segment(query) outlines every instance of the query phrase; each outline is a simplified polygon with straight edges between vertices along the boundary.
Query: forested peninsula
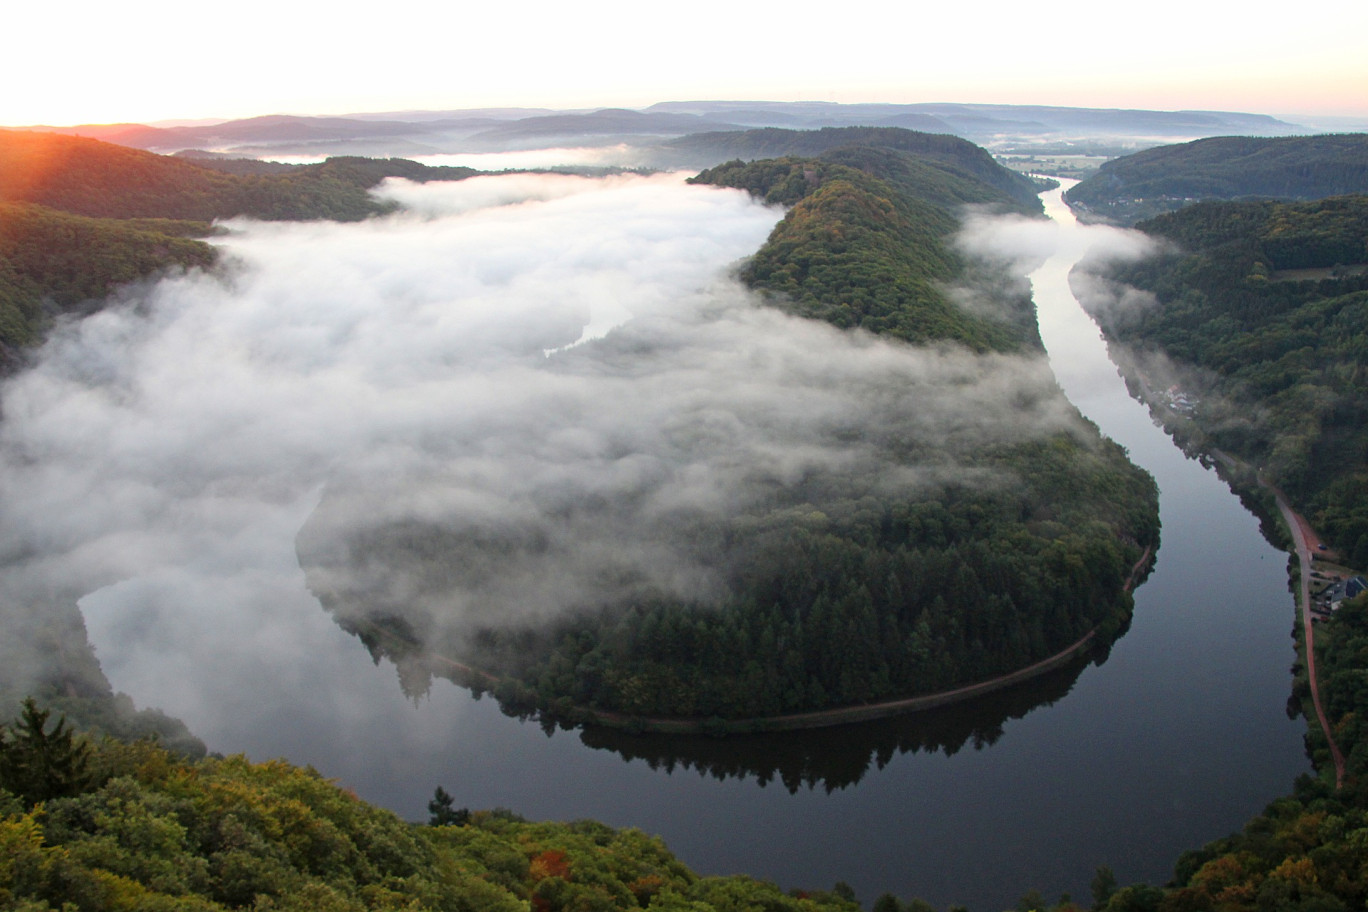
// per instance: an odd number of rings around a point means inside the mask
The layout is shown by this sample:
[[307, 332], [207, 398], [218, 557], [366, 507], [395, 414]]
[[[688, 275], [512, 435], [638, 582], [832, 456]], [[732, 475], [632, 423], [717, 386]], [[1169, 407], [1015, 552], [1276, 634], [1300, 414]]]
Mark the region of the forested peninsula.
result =
[[[663, 524], [648, 534], [720, 570], [726, 590], [711, 603], [684, 601], [646, 587], [614, 600], [574, 606], [547, 624], [451, 632], [438, 605], [459, 603], [460, 566], [497, 580], [501, 560], [545, 550], [547, 535], [535, 527], [458, 532], [418, 521], [357, 529], [344, 490], [330, 492], [298, 537], [301, 562], [320, 601], [373, 649], [400, 664], [405, 685], [420, 694], [434, 673], [494, 694], [506, 710], [566, 723], [593, 722], [637, 730], [751, 731], [784, 726], [782, 717], [939, 692], [1005, 675], [1073, 647], [1092, 632], [1103, 649], [1128, 624], [1132, 571], [1158, 542], [1157, 500], [1153, 482], [1069, 405], [1047, 371], [1026, 283], [997, 266], [968, 260], [953, 246], [961, 209], [939, 203], [958, 180], [894, 145], [835, 148], [829, 157], [736, 162], [704, 172], [695, 181], [738, 188], [790, 208], [763, 248], [742, 267], [742, 277], [772, 307], [871, 339], [892, 339], [1003, 387], [990, 408], [957, 401], [953, 384], [906, 391], [880, 426], [834, 430], [872, 445], [879, 459], [939, 476], [933, 484], [889, 488], [872, 475], [810, 471], [799, 482], [776, 485], [720, 522]], [[1066, 410], [1068, 428], [1042, 431], [984, 425], [980, 414], [1000, 408]], [[575, 350], [573, 357], [642, 349], [629, 326]], [[920, 407], [947, 412], [953, 430], [931, 438], [916, 431]], [[1010, 212], [1027, 208], [1010, 193], [983, 183], [976, 194]], [[577, 509], [597, 511], [606, 525], [621, 522], [628, 505], [591, 501]]]

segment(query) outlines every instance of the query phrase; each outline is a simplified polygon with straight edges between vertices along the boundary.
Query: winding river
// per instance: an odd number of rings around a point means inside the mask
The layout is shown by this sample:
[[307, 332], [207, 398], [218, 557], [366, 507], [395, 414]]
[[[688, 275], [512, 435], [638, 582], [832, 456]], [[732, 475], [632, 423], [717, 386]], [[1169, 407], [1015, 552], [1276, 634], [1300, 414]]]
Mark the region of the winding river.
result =
[[420, 820], [435, 786], [442, 784], [461, 807], [508, 807], [532, 819], [592, 818], [657, 834], [687, 863], [702, 873], [746, 873], [791, 887], [825, 888], [845, 880], [866, 905], [883, 892], [983, 910], [1007, 908], [1028, 889], [1085, 900], [1096, 865], [1110, 864], [1121, 883], [1167, 881], [1179, 853], [1237, 828], [1308, 769], [1301, 742], [1302, 722], [1287, 719], [1294, 611], [1287, 590], [1286, 556], [1262, 540], [1257, 523], [1213, 472], [1183, 455], [1128, 395], [1094, 326], [1068, 291], [1067, 275], [1094, 230], [1075, 225], [1055, 190], [1046, 199], [1056, 225], [1053, 255], [1033, 276], [1042, 334], [1057, 376], [1070, 399], [1159, 481], [1163, 530], [1155, 571], [1137, 592], [1134, 622], [1103, 663], [1061, 670], [1013, 691], [930, 714], [818, 732], [722, 741], [553, 730], [506, 717], [493, 705], [441, 680], [416, 704], [403, 697], [387, 662], [376, 667], [360, 644], [337, 628], [302, 586], [291, 543], [318, 496], [303, 497], [254, 534], [257, 547], [299, 584], [273, 594], [272, 618], [258, 631], [242, 631], [228, 608], [206, 604], [196, 622], [203, 636], [256, 637], [263, 646], [249, 667], [181, 669], [184, 674], [224, 676], [213, 701], [186, 699], [146, 664], [175, 661], [154, 645], [135, 652], [110, 621], [112, 587], [83, 600], [92, 639], [115, 687], [180, 716], [216, 750], [311, 764], [365, 798]]

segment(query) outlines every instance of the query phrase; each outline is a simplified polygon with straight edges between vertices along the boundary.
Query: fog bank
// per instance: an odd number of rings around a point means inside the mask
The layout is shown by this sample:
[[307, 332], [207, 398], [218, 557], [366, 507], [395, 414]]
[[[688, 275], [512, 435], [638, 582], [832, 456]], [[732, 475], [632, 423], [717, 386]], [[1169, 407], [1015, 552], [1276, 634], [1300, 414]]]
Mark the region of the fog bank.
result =
[[[232, 704], [243, 677], [290, 674], [290, 653], [318, 648], [333, 635], [305, 588], [292, 548], [294, 532], [311, 521], [323, 551], [415, 522], [476, 544], [440, 607], [456, 626], [531, 620], [642, 588], [706, 600], [723, 585], [697, 538], [737, 511], [801, 508], [810, 489], [852, 497], [933, 496], [942, 484], [1013, 485], [1017, 480], [962, 467], [954, 455], [1079, 426], [1042, 357], [974, 356], [958, 349], [916, 349], [790, 317], [764, 306], [729, 277], [729, 266], [758, 247], [780, 215], [737, 191], [684, 185], [679, 176], [604, 178], [516, 175], [419, 186], [392, 180], [379, 191], [407, 210], [360, 224], [231, 222], [226, 275], [169, 278], [127, 302], [55, 332], [34, 368], [6, 382], [0, 431], [0, 545], [10, 603], [81, 595], [111, 678], [136, 696], [154, 692], [195, 727]], [[360, 563], [330, 564], [315, 584], [381, 588], [384, 600], [422, 597], [423, 583]], [[320, 704], [344, 700], [346, 670], [339, 665], [335, 684], [299, 682]]]

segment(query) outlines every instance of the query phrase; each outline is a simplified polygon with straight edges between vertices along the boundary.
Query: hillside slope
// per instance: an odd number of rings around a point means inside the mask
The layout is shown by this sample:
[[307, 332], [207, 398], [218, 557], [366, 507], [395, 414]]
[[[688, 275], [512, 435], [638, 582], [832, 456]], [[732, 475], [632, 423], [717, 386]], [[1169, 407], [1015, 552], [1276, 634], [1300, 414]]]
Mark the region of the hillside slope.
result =
[[325, 219], [354, 221], [391, 210], [367, 191], [389, 176], [418, 181], [463, 179], [478, 172], [467, 168], [435, 168], [400, 159], [335, 158], [314, 166], [279, 166], [270, 173], [231, 173], [231, 166], [163, 156], [92, 139], [48, 133], [0, 130], [0, 366], [12, 370], [20, 348], [38, 340], [52, 317], [83, 304], [93, 305], [118, 286], [176, 268], [208, 267], [216, 260], [211, 246], [188, 238], [209, 236], [213, 220], [244, 216], [271, 220]]
[[1107, 271], [1104, 280], [1148, 291], [1157, 303], [1148, 307], [1122, 307], [1110, 296], [1093, 297], [1090, 306], [1109, 338], [1126, 346], [1116, 351], [1149, 366], [1149, 386], [1160, 389], [1176, 383], [1198, 402], [1190, 415], [1170, 419], [1181, 435], [1202, 450], [1218, 447], [1263, 470], [1264, 477], [1284, 490], [1326, 539], [1360, 567], [1368, 564], [1368, 345], [1368, 196], [1348, 196], [1312, 202], [1203, 203], [1140, 224], [1140, 229], [1173, 245], [1162, 255]]
[[434, 815], [445, 825], [419, 827], [366, 803], [312, 771], [278, 761], [254, 765], [241, 756], [188, 762], [151, 743], [75, 742], [85, 776], [70, 776], [72, 764], [40, 759], [39, 772], [65, 772], [37, 790], [28, 776], [9, 775], [12, 760], [33, 760], [29, 730], [17, 725], [0, 745], [0, 906], [36, 911], [49, 909], [320, 910], [339, 912], [404, 909], [419, 912], [561, 912], [653, 909], [659, 912], [859, 912], [848, 888], [791, 895], [772, 884], [742, 876], [700, 877], [675, 858], [660, 840], [633, 829], [616, 830], [597, 822], [529, 823], [506, 811], [468, 813], [434, 802]]
[[[751, 163], [735, 162], [704, 171], [693, 181], [743, 189], [768, 202], [792, 206], [764, 246], [743, 267], [746, 284], [770, 293], [769, 302], [793, 313], [845, 328], [858, 327], [913, 343], [955, 342], [977, 351], [1021, 351], [1038, 345], [1033, 309], [1025, 298], [991, 316], [966, 310], [951, 299], [949, 285], [964, 278], [970, 264], [954, 249], [952, 238], [960, 223], [945, 205], [943, 174], [921, 171], [901, 156], [879, 148], [847, 147], [827, 159], [782, 158]], [[846, 166], [839, 161], [860, 162], [869, 170]]]
[[93, 306], [119, 286], [173, 269], [209, 268], [217, 257], [209, 244], [180, 235], [208, 230], [208, 225], [160, 220], [122, 220], [86, 218], [23, 203], [0, 203], [0, 365], [13, 365], [19, 349], [38, 340], [52, 318], [84, 305]]
[[262, 219], [289, 220], [328, 219], [352, 222], [388, 210], [365, 191], [389, 175], [420, 181], [461, 179], [477, 172], [467, 168], [434, 168], [403, 160], [331, 159], [321, 164], [296, 166], [286, 173], [269, 175], [235, 175], [198, 164], [190, 159], [165, 156], [87, 138], [48, 133], [0, 130], [0, 201], [35, 203], [75, 214], [103, 218], [161, 218], [206, 221], [244, 215]]
[[1214, 137], [1183, 144], [1160, 146], [1102, 164], [1097, 173], [1066, 192], [1066, 199], [1082, 219], [1128, 225], [1198, 200], [1257, 198], [1307, 200], [1368, 191], [1368, 134], [1346, 134], [1299, 137], [1264, 138], [1241, 136]]

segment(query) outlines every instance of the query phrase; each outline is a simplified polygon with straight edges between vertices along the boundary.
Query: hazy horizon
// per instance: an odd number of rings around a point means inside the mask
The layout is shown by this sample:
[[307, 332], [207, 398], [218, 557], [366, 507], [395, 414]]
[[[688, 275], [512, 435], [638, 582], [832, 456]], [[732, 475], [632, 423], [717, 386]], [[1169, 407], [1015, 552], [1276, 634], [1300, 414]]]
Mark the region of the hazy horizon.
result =
[[402, 1], [386, 6], [383, 18], [348, 16], [310, 6], [245, 0], [225, 10], [162, 0], [132, 0], [127, 4], [80, 7], [24, 3], [9, 12], [10, 45], [0, 64], [0, 78], [19, 89], [0, 99], [0, 125], [140, 122], [180, 119], [231, 119], [278, 112], [336, 115], [361, 111], [433, 110], [520, 106], [564, 108], [640, 107], [671, 98], [1026, 104], [1156, 110], [1205, 110], [1368, 118], [1368, 56], [1362, 55], [1361, 36], [1368, 32], [1368, 6], [1309, 0], [1286, 16], [1255, 16], [1173, 0], [1160, 0], [1142, 9], [1067, 5], [1040, 16], [1009, 3], [890, 7], [865, 1], [834, 8], [803, 3], [783, 10], [703, 0], [682, 8], [652, 8], [611, 0], [569, 6], [536, 1], [519, 6], [516, 16], [489, 5], [436, 6]]
[[1046, 100], [1032, 101], [1011, 101], [940, 99], [933, 98], [897, 101], [852, 99], [835, 102], [812, 98], [765, 98], [677, 97], [636, 104], [592, 104], [568, 106], [525, 104], [432, 107], [405, 106], [388, 108], [365, 108], [329, 110], [286, 110], [266, 109], [221, 116], [200, 116], [190, 113], [153, 118], [15, 122], [0, 123], [0, 129], [28, 129], [39, 128], [68, 129], [85, 126], [139, 125], [160, 128], [203, 126], [269, 117], [316, 118], [374, 118], [384, 115], [395, 115], [395, 120], [403, 120], [405, 115], [421, 115], [437, 113], [520, 112], [519, 117], [533, 117], [548, 114], [576, 114], [618, 109], [643, 111], [660, 104], [814, 104], [853, 105], [941, 105], [1035, 107], [1103, 111], [1137, 111], [1167, 113], [1201, 113], [1267, 116], [1291, 125], [1330, 132], [1347, 128], [1357, 131], [1368, 129], [1368, 108], [1360, 113], [1297, 112], [1211, 107], [1148, 107], [1136, 105], [1070, 104]]

